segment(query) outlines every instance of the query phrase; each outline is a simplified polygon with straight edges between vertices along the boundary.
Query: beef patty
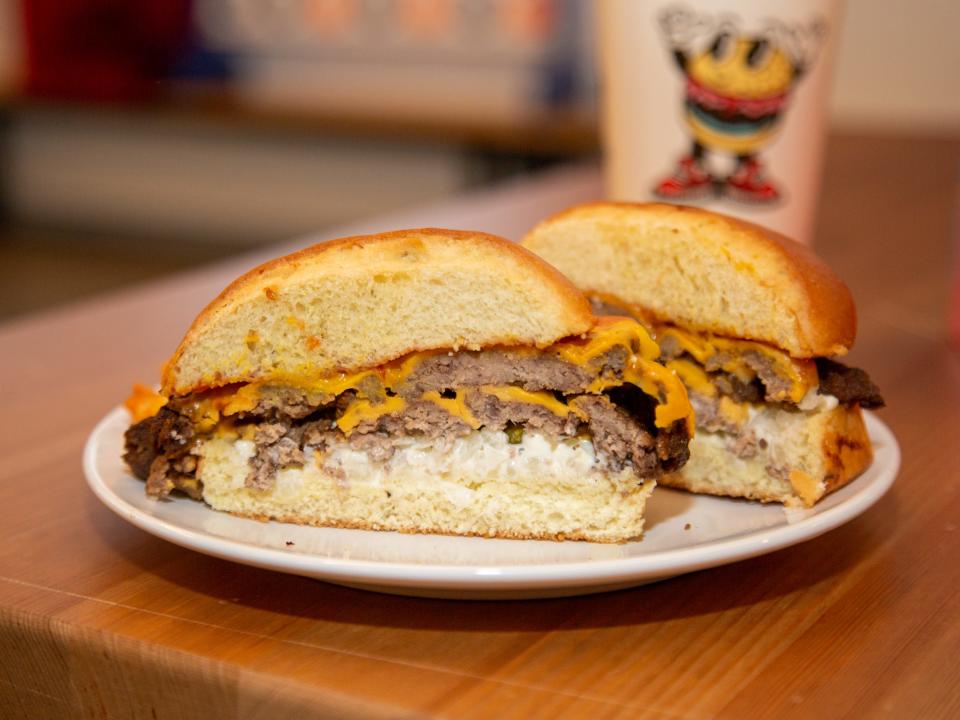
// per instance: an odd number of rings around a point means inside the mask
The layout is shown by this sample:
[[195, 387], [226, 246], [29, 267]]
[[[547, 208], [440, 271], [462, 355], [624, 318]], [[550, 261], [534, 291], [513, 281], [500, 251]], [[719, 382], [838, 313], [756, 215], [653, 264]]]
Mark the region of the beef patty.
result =
[[[425, 392], [457, 393], [481, 428], [506, 431], [513, 442], [524, 432], [535, 432], [553, 438], [588, 436], [593, 440], [600, 464], [615, 471], [630, 466], [641, 480], [677, 470], [687, 461], [689, 435], [683, 419], [664, 429], [654, 425], [654, 400], [630, 384], [601, 395], [585, 393], [587, 388], [597, 377], [620, 378], [628, 355], [625, 347], [615, 347], [583, 368], [551, 354], [505, 349], [440, 353], [428, 356], [396, 388], [384, 388], [374, 376], [364, 381], [363, 396], [378, 404], [392, 394], [407, 400], [402, 410], [360, 422], [347, 436], [337, 427], [336, 420], [357, 394], [352, 389], [335, 397], [288, 387], [262, 386], [256, 406], [233, 417], [235, 429], [252, 438], [257, 449], [245, 484], [250, 488], [269, 489], [279, 468], [303, 463], [305, 449], [325, 449], [344, 441], [377, 461], [386, 461], [408, 437], [424, 438], [443, 445], [474, 430], [459, 416], [422, 397]], [[199, 394], [172, 399], [159, 413], [132, 426], [127, 430], [125, 459], [136, 476], [147, 480], [147, 493], [161, 498], [177, 488], [197, 498], [202, 490], [195, 476], [196, 457], [190, 453], [199, 437], [189, 417], [192, 409], [203, 396]], [[565, 415], [533, 402], [506, 400], [482, 390], [485, 385], [516, 387], [529, 392], [550, 391], [570, 409]]]

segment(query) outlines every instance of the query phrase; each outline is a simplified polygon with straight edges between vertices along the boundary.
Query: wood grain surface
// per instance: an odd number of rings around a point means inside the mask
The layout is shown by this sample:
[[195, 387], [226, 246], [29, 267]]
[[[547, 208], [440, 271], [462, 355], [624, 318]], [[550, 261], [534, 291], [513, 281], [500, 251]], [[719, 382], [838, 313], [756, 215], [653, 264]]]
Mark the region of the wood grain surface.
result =
[[[93, 424], [139, 380], [152, 380], [191, 318], [228, 280], [261, 258], [252, 256], [0, 327], [0, 718], [17, 718], [556, 717], [627, 718], [960, 718], [960, 351], [946, 344], [945, 310], [957, 239], [957, 176], [960, 146], [954, 141], [837, 137], [831, 141], [818, 230], [818, 249], [849, 282], [859, 305], [861, 334], [850, 360], [869, 369], [889, 401], [882, 415], [900, 440], [904, 464], [893, 490], [868, 513], [820, 538], [766, 556], [644, 587], [603, 595], [544, 601], [478, 603], [409, 599], [373, 594], [229, 563], [175, 547], [127, 524], [102, 506], [86, 488], [80, 468], [81, 447]], [[595, 168], [576, 168], [343, 230], [349, 232], [431, 224], [481, 229], [516, 237], [548, 212], [601, 194]]]

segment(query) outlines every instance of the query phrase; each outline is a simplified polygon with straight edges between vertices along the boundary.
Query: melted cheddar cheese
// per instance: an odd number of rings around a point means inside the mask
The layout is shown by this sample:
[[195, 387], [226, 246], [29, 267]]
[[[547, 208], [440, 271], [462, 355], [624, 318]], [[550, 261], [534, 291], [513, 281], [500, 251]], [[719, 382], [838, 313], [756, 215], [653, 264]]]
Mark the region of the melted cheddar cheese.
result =
[[351, 373], [341, 372], [324, 378], [312, 378], [305, 381], [301, 378], [291, 378], [283, 380], [283, 384], [302, 388], [311, 392], [336, 396], [350, 389], [357, 389], [368, 377], [377, 377], [377, 370], [365, 370]]
[[[316, 396], [334, 398], [349, 389], [358, 393], [335, 423], [348, 436], [360, 423], [404, 410], [408, 401], [389, 392], [385, 397], [368, 397], [364, 389], [366, 382], [386, 392], [400, 388], [425, 359], [446, 351], [432, 350], [412, 354], [376, 368], [352, 372], [342, 372], [322, 377], [286, 377], [211, 390], [191, 405], [190, 414], [199, 432], [209, 432], [235, 415], [254, 410], [266, 385], [300, 388]], [[585, 391], [594, 394], [627, 383], [633, 384], [658, 401], [655, 413], [655, 425], [664, 428], [679, 420], [685, 420], [689, 431], [693, 433], [693, 417], [684, 386], [674, 371], [657, 363], [661, 350], [645, 329], [633, 319], [624, 317], [600, 317], [591, 331], [582, 336], [559, 341], [542, 352], [553, 353], [564, 361], [586, 368], [617, 346], [626, 347], [627, 355], [622, 377], [600, 376]], [[582, 418], [582, 411], [576, 410], [548, 391], [532, 392], [513, 386], [488, 386], [476, 389], [505, 401], [538, 405], [561, 417], [574, 413]], [[476, 430], [480, 425], [465, 402], [465, 391], [459, 390], [453, 398], [445, 398], [435, 391], [425, 392], [419, 399], [434, 403]], [[515, 351], [537, 353], [534, 349], [511, 349]], [[146, 412], [152, 406], [140, 401]]]
[[749, 420], [749, 413], [750, 403], [744, 402], [738, 402], [727, 396], [722, 396], [720, 399], [718, 409], [721, 416], [728, 422], [737, 426], [741, 426]]
[[583, 366], [600, 357], [618, 345], [626, 346], [635, 354], [649, 360], [656, 360], [660, 354], [660, 348], [643, 326], [631, 318], [606, 316], [598, 318], [595, 327], [583, 337], [559, 341], [551, 347], [561, 358], [572, 364]]
[[498, 386], [486, 385], [479, 388], [481, 392], [496, 397], [505, 402], [515, 402], [536, 405], [540, 406], [561, 418], [566, 418], [569, 414], [573, 413], [582, 418], [584, 417], [583, 412], [572, 407], [556, 398], [552, 393], [545, 391], [527, 391], [522, 388], [513, 386]]
[[397, 388], [404, 383], [407, 379], [419, 366], [426, 359], [441, 354], [441, 350], [433, 350], [414, 353], [385, 365], [378, 369], [379, 375], [384, 387], [391, 388]]
[[124, 405], [130, 413], [133, 423], [137, 423], [145, 419], [156, 415], [163, 406], [167, 404], [168, 399], [152, 389], [141, 384], [134, 384], [131, 395], [125, 400]]
[[[721, 353], [728, 356], [720, 365], [721, 371], [734, 375], [746, 384], [757, 377], [756, 371], [747, 363], [745, 356], [749, 353], [757, 353], [769, 359], [775, 373], [789, 384], [789, 389], [771, 395], [770, 400], [800, 402], [810, 389], [817, 386], [818, 380], [814, 361], [793, 358], [783, 351], [761, 342], [696, 333], [673, 326], [658, 326], [655, 332], [658, 340], [673, 339], [681, 349], [702, 366]], [[717, 393], [706, 392], [702, 381], [712, 382], [707, 375], [701, 376], [690, 369], [693, 363], [681, 358], [667, 362], [667, 366], [677, 371], [692, 390], [713, 396]], [[681, 366], [675, 363], [688, 363]]]
[[364, 421], [375, 420], [382, 416], [403, 411], [407, 405], [406, 399], [398, 397], [387, 397], [381, 402], [375, 404], [367, 399], [357, 399], [350, 403], [336, 423], [340, 430], [349, 435], [357, 425]]
[[428, 391], [421, 396], [421, 399], [435, 404], [442, 408], [455, 417], [459, 418], [473, 429], [477, 429], [481, 427], [481, 423], [473, 414], [465, 402], [465, 391], [459, 389], [456, 393], [454, 398], [443, 398], [438, 391]]
[[682, 358], [677, 358], [666, 361], [665, 365], [676, 373], [690, 391], [709, 397], [715, 397], [719, 391], [705, 370], [698, 364], [690, 360]]
[[657, 427], [666, 428], [676, 421], [685, 419], [689, 432], [693, 434], [693, 416], [684, 385], [673, 371], [656, 362], [661, 353], [659, 347], [644, 327], [630, 317], [601, 317], [592, 331], [581, 341], [561, 341], [553, 346], [561, 358], [571, 363], [584, 366], [597, 359], [618, 345], [624, 345], [630, 349], [622, 379], [598, 377], [586, 390], [590, 393], [598, 393], [626, 382], [631, 383], [659, 401], [655, 411], [655, 423]]

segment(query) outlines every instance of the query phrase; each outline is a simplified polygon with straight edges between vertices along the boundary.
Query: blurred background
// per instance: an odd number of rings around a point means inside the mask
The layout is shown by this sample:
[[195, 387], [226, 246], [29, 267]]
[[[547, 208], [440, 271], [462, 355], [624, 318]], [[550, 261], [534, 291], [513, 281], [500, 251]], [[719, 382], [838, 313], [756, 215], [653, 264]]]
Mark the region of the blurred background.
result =
[[[599, 157], [594, 3], [590, 0], [0, 0], [0, 321], [55, 304], [367, 216], [432, 201], [475, 187], [559, 164]], [[831, 134], [923, 138], [953, 149], [960, 134], [960, 4], [954, 0], [847, 0], [832, 100]]]

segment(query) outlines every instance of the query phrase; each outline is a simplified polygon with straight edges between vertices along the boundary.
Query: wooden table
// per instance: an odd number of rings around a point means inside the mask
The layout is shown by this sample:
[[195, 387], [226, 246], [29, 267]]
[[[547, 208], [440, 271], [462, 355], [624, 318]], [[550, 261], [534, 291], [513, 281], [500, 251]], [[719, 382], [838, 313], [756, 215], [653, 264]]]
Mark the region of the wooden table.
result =
[[[819, 225], [819, 249], [850, 283], [860, 307], [860, 339], [851, 360], [869, 368], [890, 403], [882, 415], [902, 442], [903, 469], [892, 491], [867, 514], [816, 540], [757, 559], [608, 595], [545, 601], [478, 603], [407, 599], [356, 591], [216, 560], [160, 541], [115, 517], [88, 492], [80, 471], [80, 449], [92, 425], [138, 380], [151, 380], [196, 311], [227, 281], [258, 258], [249, 257], [3, 326], [0, 331], [0, 708], [2, 718], [248, 718], [381, 716], [738, 718], [753, 717], [960, 717], [960, 352], [946, 343], [944, 316], [957, 223], [956, 184], [960, 148], [955, 141], [836, 138], [832, 142]], [[579, 167], [349, 230], [429, 224], [478, 228], [515, 237], [546, 213], [601, 192], [597, 170]]]

